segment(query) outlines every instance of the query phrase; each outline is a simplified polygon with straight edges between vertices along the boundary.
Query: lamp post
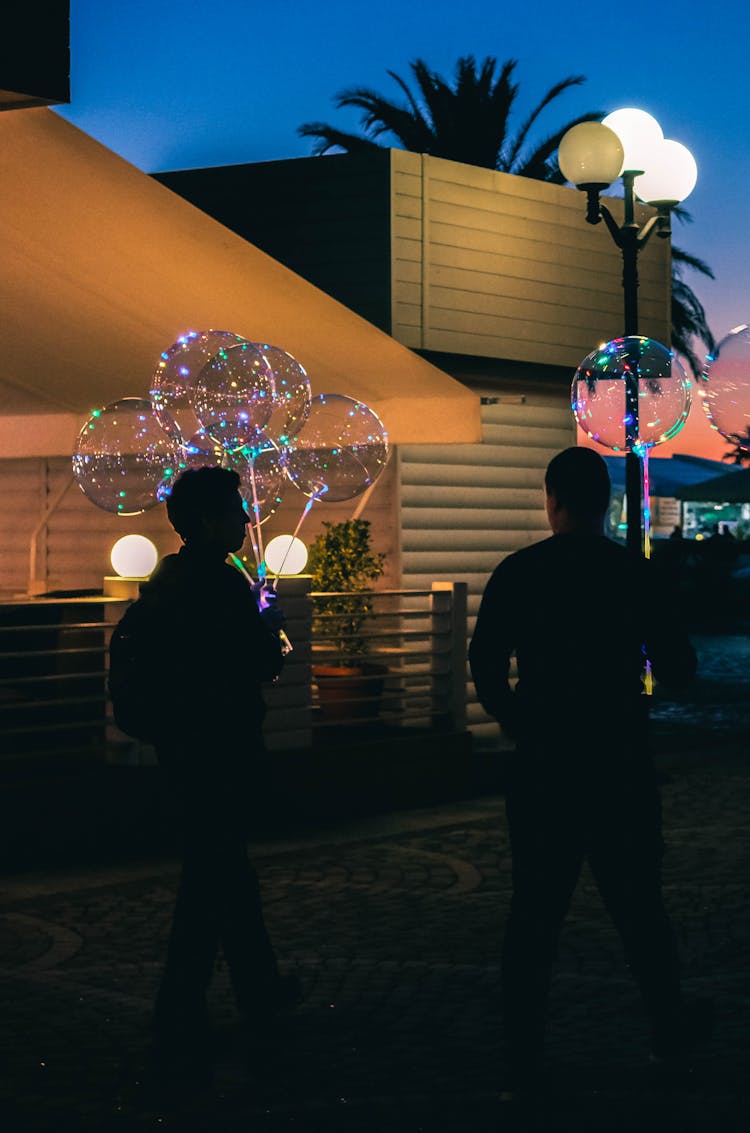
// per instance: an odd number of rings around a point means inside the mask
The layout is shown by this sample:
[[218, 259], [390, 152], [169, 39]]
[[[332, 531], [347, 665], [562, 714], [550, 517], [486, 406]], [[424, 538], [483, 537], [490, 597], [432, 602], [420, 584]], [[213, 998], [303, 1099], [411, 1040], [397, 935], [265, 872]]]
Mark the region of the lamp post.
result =
[[[558, 159], [561, 171], [567, 180], [587, 194], [586, 222], [597, 225], [602, 219], [623, 257], [624, 336], [638, 336], [638, 254], [655, 230], [661, 238], [669, 238], [671, 209], [689, 195], [697, 181], [697, 166], [690, 152], [679, 143], [664, 138], [661, 128], [654, 118], [639, 109], [623, 109], [610, 114], [600, 123], [582, 123], [571, 128], [561, 140]], [[639, 397], [638, 376], [635, 372], [626, 381], [625, 429], [626, 459], [627, 546], [638, 554], [642, 553], [641, 509], [642, 501], [642, 465], [638, 451], [639, 431]], [[624, 188], [624, 215], [622, 225], [618, 223], [598, 195], [620, 177]], [[636, 198], [657, 208], [656, 214], [640, 227], [635, 218]]]

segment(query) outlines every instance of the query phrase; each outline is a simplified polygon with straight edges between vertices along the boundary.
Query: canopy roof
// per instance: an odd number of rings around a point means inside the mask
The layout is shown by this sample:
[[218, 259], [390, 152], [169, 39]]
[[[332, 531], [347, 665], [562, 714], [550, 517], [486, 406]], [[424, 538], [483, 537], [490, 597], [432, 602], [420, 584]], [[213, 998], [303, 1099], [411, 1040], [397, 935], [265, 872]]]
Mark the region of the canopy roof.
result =
[[0, 114], [0, 230], [4, 262], [0, 280], [0, 456], [68, 454], [74, 434], [91, 409], [125, 396], [144, 396], [160, 353], [186, 330], [222, 329], [280, 346], [302, 361], [310, 376], [314, 393], [335, 392], [358, 398], [378, 413], [394, 443], [481, 441], [479, 398], [474, 393], [176, 195], [48, 109], [24, 109]]
[[730, 503], [743, 503], [750, 502], [750, 470], [746, 469], [742, 470], [738, 469], [720, 476], [712, 478], [692, 487], [684, 487], [675, 493], [677, 498], [697, 502]]

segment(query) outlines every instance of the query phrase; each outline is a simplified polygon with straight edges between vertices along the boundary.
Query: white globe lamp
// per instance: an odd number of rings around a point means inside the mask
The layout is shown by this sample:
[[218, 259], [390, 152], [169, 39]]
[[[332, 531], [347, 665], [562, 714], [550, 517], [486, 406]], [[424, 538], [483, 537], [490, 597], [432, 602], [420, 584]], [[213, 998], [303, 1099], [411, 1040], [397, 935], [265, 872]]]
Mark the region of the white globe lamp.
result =
[[111, 550], [111, 564], [117, 576], [130, 579], [144, 579], [150, 576], [155, 567], [158, 560], [158, 553], [154, 544], [144, 536], [136, 534], [131, 534], [122, 537], [116, 541]]
[[292, 576], [300, 574], [304, 569], [307, 563], [308, 553], [305, 543], [300, 539], [288, 534], [282, 534], [271, 539], [265, 549], [265, 561], [270, 571], [277, 576]]

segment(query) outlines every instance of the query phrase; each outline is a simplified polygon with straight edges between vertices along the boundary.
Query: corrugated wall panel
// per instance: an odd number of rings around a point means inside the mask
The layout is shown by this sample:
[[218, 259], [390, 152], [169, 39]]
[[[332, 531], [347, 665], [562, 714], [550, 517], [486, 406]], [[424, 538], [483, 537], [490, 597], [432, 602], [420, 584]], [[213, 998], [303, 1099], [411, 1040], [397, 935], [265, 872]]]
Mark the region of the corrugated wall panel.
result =
[[[547, 464], [555, 453], [575, 442], [574, 423], [566, 390], [503, 396], [495, 390], [485, 392], [493, 402], [482, 407], [484, 441], [479, 445], [411, 446], [400, 448], [402, 563], [402, 586], [409, 588], [429, 587], [436, 579], [466, 581], [468, 588], [468, 633], [472, 634], [482, 593], [491, 572], [507, 554], [547, 536], [549, 531], [544, 509], [543, 476]], [[496, 738], [497, 730], [476, 701], [473, 686], [469, 680], [468, 723], [477, 740]]]
[[[575, 366], [597, 343], [622, 333], [621, 254], [604, 226], [586, 226], [581, 195], [571, 189], [394, 149], [391, 153], [392, 229], [391, 234], [393, 334], [408, 345], [430, 351], [490, 357], [554, 366]], [[671, 274], [669, 242], [651, 240], [639, 257], [641, 332], [669, 342]], [[613, 199], [607, 202], [615, 217], [621, 213], [622, 202]], [[638, 206], [639, 222], [651, 214], [651, 210]]]

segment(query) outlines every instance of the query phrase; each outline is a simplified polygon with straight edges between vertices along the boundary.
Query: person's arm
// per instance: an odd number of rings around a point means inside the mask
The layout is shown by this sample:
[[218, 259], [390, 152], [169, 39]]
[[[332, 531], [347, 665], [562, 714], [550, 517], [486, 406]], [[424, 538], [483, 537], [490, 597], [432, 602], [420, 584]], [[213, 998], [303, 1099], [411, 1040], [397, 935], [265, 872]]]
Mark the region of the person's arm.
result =
[[[676, 605], [664, 580], [652, 569], [647, 574], [640, 593], [648, 595], [653, 612], [647, 630], [645, 649], [655, 679], [666, 687], [677, 689], [684, 688], [696, 676], [697, 658]], [[650, 567], [651, 563], [643, 563], [644, 567]]]
[[512, 613], [513, 596], [510, 587], [510, 569], [502, 562], [494, 572], [485, 589], [469, 651], [469, 663], [478, 698], [487, 713], [497, 719], [504, 732], [511, 738], [517, 737], [517, 705], [508, 680], [511, 656], [516, 644]]

